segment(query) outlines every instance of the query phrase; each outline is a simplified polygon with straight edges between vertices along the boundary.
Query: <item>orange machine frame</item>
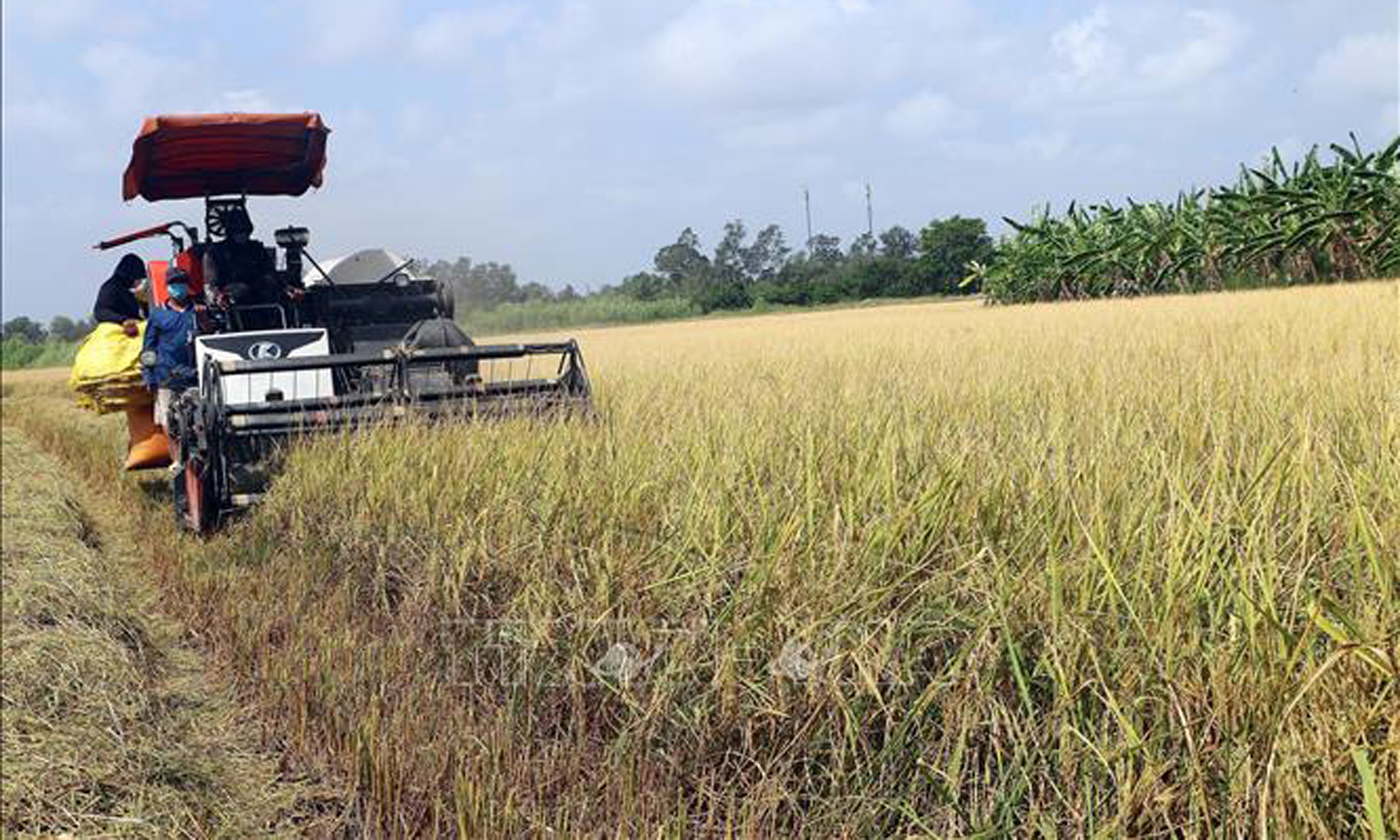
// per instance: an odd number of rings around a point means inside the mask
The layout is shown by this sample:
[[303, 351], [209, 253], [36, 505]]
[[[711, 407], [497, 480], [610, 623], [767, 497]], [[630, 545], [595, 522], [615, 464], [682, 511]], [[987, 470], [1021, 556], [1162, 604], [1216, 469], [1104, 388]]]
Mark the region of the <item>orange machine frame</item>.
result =
[[[175, 264], [189, 276], [189, 289], [191, 297], [197, 299], [202, 295], [204, 286], [203, 261], [196, 253], [190, 250], [182, 250], [174, 258]], [[171, 260], [157, 260], [147, 262], [147, 271], [150, 284], [150, 297], [153, 306], [164, 305], [168, 298], [166, 279]]]

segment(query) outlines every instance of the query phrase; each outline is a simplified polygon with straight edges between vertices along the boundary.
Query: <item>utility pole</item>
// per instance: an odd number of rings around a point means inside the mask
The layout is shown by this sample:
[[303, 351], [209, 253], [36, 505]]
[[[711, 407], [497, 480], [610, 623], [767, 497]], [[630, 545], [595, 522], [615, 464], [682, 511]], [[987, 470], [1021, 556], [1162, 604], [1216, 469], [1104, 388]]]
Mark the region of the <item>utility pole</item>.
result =
[[807, 236], [806, 243], [807, 249], [810, 253], [813, 234], [812, 233], [811, 210], [810, 203], [810, 194], [808, 189], [804, 184], [804, 201], [806, 220]]
[[872, 194], [870, 184], [867, 182], [865, 186], [865, 193], [867, 208], [867, 233], [873, 238], [873, 217]]

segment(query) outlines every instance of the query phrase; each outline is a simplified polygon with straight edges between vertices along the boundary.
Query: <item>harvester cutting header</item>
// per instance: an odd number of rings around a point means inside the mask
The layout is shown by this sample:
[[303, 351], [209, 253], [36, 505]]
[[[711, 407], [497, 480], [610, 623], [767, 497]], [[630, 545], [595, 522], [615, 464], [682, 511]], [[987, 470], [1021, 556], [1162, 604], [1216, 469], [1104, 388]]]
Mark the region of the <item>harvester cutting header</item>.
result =
[[[192, 366], [185, 385], [154, 418], [164, 427], [176, 467], [175, 490], [177, 513], [193, 530], [206, 531], [230, 510], [253, 503], [264, 493], [282, 447], [290, 436], [365, 422], [411, 416], [462, 419], [505, 413], [536, 412], [588, 404], [589, 385], [578, 345], [572, 339], [553, 343], [477, 345], [455, 324], [452, 288], [415, 273], [412, 263], [377, 249], [362, 251], [324, 267], [310, 255], [308, 229], [289, 225], [273, 232], [274, 249], [258, 239], [247, 206], [248, 195], [298, 196], [322, 184], [329, 130], [316, 113], [161, 116], [145, 120], [123, 178], [123, 198], [150, 201], [203, 198], [203, 227], [176, 220], [98, 243], [103, 250], [154, 236], [170, 240], [172, 258], [147, 263], [151, 306], [167, 305], [173, 278], [198, 311], [198, 329], [188, 356]], [[140, 363], [156, 365], [148, 350]]]

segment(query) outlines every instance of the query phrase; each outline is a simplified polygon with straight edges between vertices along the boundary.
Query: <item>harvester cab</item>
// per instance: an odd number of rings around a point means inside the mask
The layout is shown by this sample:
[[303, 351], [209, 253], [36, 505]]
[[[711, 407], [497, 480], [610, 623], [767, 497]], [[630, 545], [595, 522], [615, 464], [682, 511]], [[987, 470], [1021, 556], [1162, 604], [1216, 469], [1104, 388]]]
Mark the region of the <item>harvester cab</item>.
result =
[[309, 253], [310, 233], [304, 226], [276, 229], [271, 247], [259, 240], [246, 203], [249, 195], [300, 195], [322, 183], [328, 129], [317, 114], [161, 116], [145, 121], [123, 180], [124, 199], [204, 199], [204, 237], [195, 225], [172, 221], [97, 244], [101, 250], [149, 237], [169, 237], [172, 259], [148, 264], [153, 305], [167, 301], [165, 276], [172, 265], [186, 273], [191, 296], [202, 306], [201, 329], [192, 349], [199, 382], [172, 402], [166, 425], [178, 463], [174, 492], [178, 518], [195, 531], [206, 531], [231, 511], [255, 503], [266, 490], [288, 440], [302, 434], [409, 417], [464, 419], [587, 408], [591, 389], [576, 341], [478, 346], [455, 324], [451, 286], [417, 274], [412, 263], [381, 249], [368, 249], [321, 266]]

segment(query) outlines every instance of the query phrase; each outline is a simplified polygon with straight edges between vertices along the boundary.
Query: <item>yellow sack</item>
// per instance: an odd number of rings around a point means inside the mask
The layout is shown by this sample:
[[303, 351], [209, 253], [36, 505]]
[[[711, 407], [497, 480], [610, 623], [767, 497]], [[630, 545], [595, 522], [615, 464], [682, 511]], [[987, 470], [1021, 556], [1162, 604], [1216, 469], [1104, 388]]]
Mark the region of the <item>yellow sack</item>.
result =
[[76, 393], [78, 404], [102, 414], [149, 402], [151, 398], [142, 384], [139, 358], [142, 350], [145, 322], [138, 322], [138, 334], [134, 337], [127, 337], [120, 324], [100, 323], [84, 340], [78, 349], [69, 379], [69, 387]]
[[108, 323], [99, 323], [78, 348], [68, 384], [75, 389], [83, 383], [128, 375], [140, 376], [139, 356], [142, 351], [145, 321], [137, 321], [138, 336], [128, 338], [120, 324]]

